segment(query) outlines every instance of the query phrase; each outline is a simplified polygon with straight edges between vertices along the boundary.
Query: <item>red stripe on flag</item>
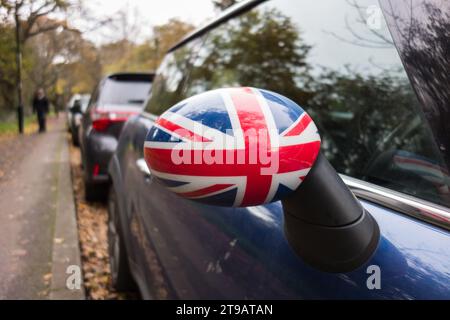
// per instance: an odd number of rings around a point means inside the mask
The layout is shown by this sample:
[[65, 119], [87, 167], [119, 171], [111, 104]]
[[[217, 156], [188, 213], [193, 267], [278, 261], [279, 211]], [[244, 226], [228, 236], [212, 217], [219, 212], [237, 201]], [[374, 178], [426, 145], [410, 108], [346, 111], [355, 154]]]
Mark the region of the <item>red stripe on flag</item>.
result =
[[170, 121], [163, 118], [160, 118], [157, 122], [157, 124], [161, 127], [173, 132], [184, 138], [186, 138], [192, 141], [199, 142], [210, 142], [211, 140], [196, 134], [193, 132]]
[[279, 161], [279, 168], [277, 173], [284, 173], [301, 170], [312, 167], [315, 161], [320, 150], [320, 141], [316, 141], [298, 145], [280, 147], [278, 151], [279, 153], [278, 157]]
[[[258, 130], [268, 130], [266, 120], [263, 113], [256, 96], [250, 88], [237, 88], [235, 89], [231, 89], [229, 92], [240, 122], [241, 127], [245, 134], [247, 130], [250, 130], [258, 132]], [[243, 91], [247, 94], [243, 94], [242, 90]]]
[[285, 133], [284, 132], [283, 136], [296, 136], [301, 134], [307, 127], [311, 122], [312, 120], [309, 116], [308, 114], [304, 113], [304, 115], [302, 118], [295, 126]]
[[[260, 175], [260, 169], [271, 165], [251, 164], [239, 164], [235, 163], [229, 164], [223, 163], [206, 164], [202, 161], [199, 165], [193, 162], [196, 157], [202, 159], [204, 153], [200, 150], [176, 150], [151, 148], [146, 147], [144, 151], [145, 160], [151, 168], [157, 171], [165, 173], [193, 176], [245, 176], [253, 174]], [[305, 169], [312, 166], [320, 148], [320, 141], [308, 143], [299, 146], [297, 145], [281, 147], [276, 151], [272, 152], [275, 160], [278, 155], [278, 168], [277, 173], [283, 173]], [[174, 164], [174, 153], [181, 157], [190, 159], [191, 163]], [[214, 152], [221, 152], [224, 160], [226, 159], [226, 153], [233, 153], [233, 159], [237, 159], [238, 150], [217, 150]]]
[[[267, 152], [271, 147], [266, 118], [265, 117], [256, 95], [250, 88], [230, 89], [230, 95], [238, 116], [244, 135], [245, 143], [245, 149], [248, 153], [250, 149], [250, 139], [261, 139], [261, 134], [266, 135], [264, 145], [259, 142], [259, 148], [264, 148]], [[270, 175], [262, 176], [256, 172], [252, 174], [247, 172], [247, 178], [245, 191], [242, 203], [242, 206], [247, 206], [259, 204], [264, 202], [270, 190], [272, 179]], [[255, 170], [260, 170], [260, 166], [248, 166], [249, 171]]]

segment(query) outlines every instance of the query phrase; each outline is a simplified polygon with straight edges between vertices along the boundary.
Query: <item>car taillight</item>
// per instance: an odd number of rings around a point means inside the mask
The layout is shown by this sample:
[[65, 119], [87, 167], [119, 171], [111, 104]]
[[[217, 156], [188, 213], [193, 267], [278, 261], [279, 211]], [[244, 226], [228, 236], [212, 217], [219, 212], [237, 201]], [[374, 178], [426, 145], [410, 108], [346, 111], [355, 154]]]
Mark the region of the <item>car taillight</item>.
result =
[[99, 120], [94, 120], [92, 125], [94, 130], [99, 131], [106, 131], [106, 129], [110, 126], [109, 119], [97, 119]]
[[95, 164], [93, 168], [93, 176], [98, 176], [100, 171], [100, 167], [99, 164]]
[[92, 114], [93, 123], [92, 121], [92, 126], [95, 131], [102, 132], [106, 131], [109, 127], [112, 123], [125, 122], [131, 114], [122, 113], [118, 114], [119, 113], [105, 112], [96, 112]]

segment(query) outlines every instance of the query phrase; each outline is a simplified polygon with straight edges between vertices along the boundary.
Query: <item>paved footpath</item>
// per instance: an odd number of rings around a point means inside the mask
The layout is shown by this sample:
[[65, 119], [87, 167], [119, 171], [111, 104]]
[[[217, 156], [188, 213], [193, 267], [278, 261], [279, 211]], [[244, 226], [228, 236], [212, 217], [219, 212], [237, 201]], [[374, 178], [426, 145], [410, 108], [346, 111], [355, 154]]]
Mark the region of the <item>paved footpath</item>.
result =
[[[70, 173], [69, 157], [64, 115], [60, 115], [59, 119], [50, 119], [49, 130], [46, 134], [37, 134], [0, 141], [0, 193], [0, 299], [84, 299], [84, 288], [77, 289], [77, 268], [81, 266], [74, 204]], [[71, 274], [75, 275], [69, 279], [73, 289], [67, 289], [66, 282]], [[72, 272], [66, 275], [66, 271]]]

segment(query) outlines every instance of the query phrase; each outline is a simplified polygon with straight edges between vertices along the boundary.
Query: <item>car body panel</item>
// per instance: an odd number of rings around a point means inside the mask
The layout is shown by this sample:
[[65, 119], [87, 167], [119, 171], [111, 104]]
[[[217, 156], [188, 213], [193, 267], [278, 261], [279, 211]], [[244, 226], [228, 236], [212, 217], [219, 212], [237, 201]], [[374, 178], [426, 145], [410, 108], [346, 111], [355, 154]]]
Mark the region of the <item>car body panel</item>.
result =
[[85, 166], [84, 167], [85, 171], [90, 173], [93, 172], [94, 166], [95, 164], [99, 165], [99, 172], [96, 176], [88, 175], [88, 182], [104, 182], [108, 180], [107, 169], [110, 159], [116, 148], [118, 143], [117, 138], [111, 135], [98, 132], [91, 130], [88, 135], [84, 144], [84, 152], [87, 157], [91, 157], [92, 161], [85, 161]]

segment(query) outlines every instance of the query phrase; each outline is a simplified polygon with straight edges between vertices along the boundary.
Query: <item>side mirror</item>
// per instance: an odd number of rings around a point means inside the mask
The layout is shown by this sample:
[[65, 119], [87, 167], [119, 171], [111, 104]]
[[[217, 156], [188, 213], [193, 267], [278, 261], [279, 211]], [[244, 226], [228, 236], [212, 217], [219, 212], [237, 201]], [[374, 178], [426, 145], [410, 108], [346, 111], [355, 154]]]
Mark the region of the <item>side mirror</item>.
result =
[[260, 205], [280, 200], [283, 206], [285, 235], [292, 248], [303, 260], [318, 269], [329, 272], [348, 272], [360, 267], [371, 257], [378, 245], [380, 233], [376, 221], [360, 204], [320, 151], [321, 140], [316, 126], [308, 114], [292, 100], [273, 92], [252, 88], [229, 88], [210, 91], [191, 97], [175, 105], [160, 116], [148, 133], [144, 148], [145, 160], [154, 177], [167, 188], [182, 197], [214, 205], [243, 207]]

